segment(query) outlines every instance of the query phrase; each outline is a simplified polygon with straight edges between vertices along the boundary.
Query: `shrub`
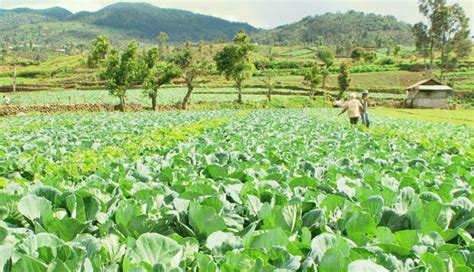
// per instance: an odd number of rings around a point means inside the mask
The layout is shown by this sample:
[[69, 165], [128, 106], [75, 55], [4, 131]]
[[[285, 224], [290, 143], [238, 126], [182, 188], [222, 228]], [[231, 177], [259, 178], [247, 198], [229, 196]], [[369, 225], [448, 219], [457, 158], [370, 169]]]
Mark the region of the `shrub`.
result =
[[392, 65], [396, 63], [396, 59], [392, 57], [385, 57], [381, 59], [378, 62], [378, 64], [383, 65]]
[[365, 51], [364, 49], [360, 47], [357, 47], [353, 49], [351, 53], [351, 58], [356, 61], [360, 61], [364, 56], [365, 55]]

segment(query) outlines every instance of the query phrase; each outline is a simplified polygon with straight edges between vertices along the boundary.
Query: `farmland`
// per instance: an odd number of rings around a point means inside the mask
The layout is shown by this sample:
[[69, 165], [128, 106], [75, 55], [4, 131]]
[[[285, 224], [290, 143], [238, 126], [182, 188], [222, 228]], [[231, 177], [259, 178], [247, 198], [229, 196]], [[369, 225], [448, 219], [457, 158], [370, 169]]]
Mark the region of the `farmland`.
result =
[[0, 265], [13, 271], [80, 270], [89, 271], [184, 270], [215, 271], [217, 266], [222, 271], [272, 271], [276, 269], [332, 271], [379, 271], [396, 270], [469, 271], [472, 266], [473, 233], [473, 127], [410, 120], [403, 117], [388, 117], [377, 113], [373, 114], [374, 129], [352, 128], [331, 109], [273, 110], [248, 111], [213, 111], [158, 113], [112, 113], [37, 115], [0, 119], [0, 188]]

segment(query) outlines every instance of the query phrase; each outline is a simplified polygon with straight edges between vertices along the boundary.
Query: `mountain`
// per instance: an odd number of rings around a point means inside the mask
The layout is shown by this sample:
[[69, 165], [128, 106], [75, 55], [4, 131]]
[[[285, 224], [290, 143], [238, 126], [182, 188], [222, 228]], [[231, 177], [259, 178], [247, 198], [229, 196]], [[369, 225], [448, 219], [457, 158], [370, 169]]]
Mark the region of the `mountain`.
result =
[[211, 41], [224, 38], [231, 39], [239, 30], [243, 29], [249, 33], [259, 32], [260, 30], [246, 23], [231, 22], [220, 18], [174, 9], [166, 9], [143, 3], [118, 3], [106, 7], [95, 12], [79, 12], [74, 14], [67, 10], [59, 7], [38, 10], [27, 8], [18, 8], [10, 10], [0, 9], [0, 44], [5, 44], [11, 47], [19, 46], [24, 47], [31, 43], [39, 46], [56, 47], [83, 47], [89, 45], [91, 39], [101, 34], [108, 36], [116, 44], [123, 44], [135, 39], [145, 43], [154, 43], [160, 32], [167, 32], [170, 42], [183, 42], [189, 39], [196, 41], [202, 40]]
[[181, 10], [160, 8], [146, 3], [118, 3], [106, 7], [96, 12], [81, 12], [68, 19], [83, 22], [98, 26], [104, 26], [125, 31], [143, 39], [155, 39], [161, 31], [168, 34], [170, 41], [177, 42], [181, 42], [190, 38], [195, 41], [202, 40], [213, 40], [225, 37], [230, 40], [241, 28], [250, 33], [258, 32], [258, 29], [245, 23], [237, 23], [214, 17]]
[[0, 43], [11, 48], [16, 47], [27, 47], [68, 48], [78, 48], [82, 50], [90, 45], [90, 41], [98, 35], [102, 34], [108, 36], [113, 44], [121, 46], [135, 39], [146, 44], [156, 43], [156, 38], [160, 32], [167, 32], [170, 42], [183, 42], [189, 39], [195, 41], [202, 40], [211, 41], [224, 38], [230, 40], [241, 28], [251, 34], [252, 41], [264, 44], [277, 44], [282, 45], [303, 44], [314, 45], [320, 43], [351, 49], [355, 46], [376, 47], [398, 44], [413, 45], [414, 38], [409, 24], [399, 21], [394, 16], [383, 16], [352, 11], [345, 13], [329, 13], [304, 18], [298, 22], [263, 31], [245, 23], [231, 22], [220, 18], [174, 9], [164, 9], [145, 3], [116, 3], [94, 12], [79, 12], [74, 14], [67, 10], [59, 7], [39, 10], [24, 8], [19, 8], [11, 10], [0, 10]]
[[393, 43], [410, 45], [414, 43], [414, 39], [410, 24], [398, 20], [392, 16], [383, 16], [353, 11], [349, 11], [345, 13], [328, 13], [311, 17], [306, 17], [298, 22], [255, 34], [252, 40], [260, 43], [269, 44], [291, 45], [292, 44], [309, 44], [322, 43], [328, 45], [336, 45], [347, 46], [350, 42], [351, 46], [378, 47], [388, 44]]
[[38, 9], [38, 10], [27, 8], [18, 8], [10, 10], [5, 10], [0, 9], [0, 15], [1, 17], [2, 13], [8, 13], [6, 12], [12, 13], [28, 15], [38, 15], [53, 19], [59, 20], [63, 20], [71, 16], [73, 13], [63, 8], [57, 7], [52, 7], [54, 8], [42, 9]]

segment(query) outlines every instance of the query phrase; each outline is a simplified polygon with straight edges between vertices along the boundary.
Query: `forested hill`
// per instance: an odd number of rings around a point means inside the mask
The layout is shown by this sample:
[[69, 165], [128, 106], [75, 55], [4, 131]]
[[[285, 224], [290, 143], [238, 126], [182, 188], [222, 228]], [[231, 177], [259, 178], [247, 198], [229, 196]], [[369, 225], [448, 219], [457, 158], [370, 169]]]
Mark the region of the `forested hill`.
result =
[[63, 8], [57, 7], [52, 7], [54, 8], [42, 9], [18, 8], [10, 10], [0, 9], [0, 16], [5, 14], [8, 13], [13, 13], [23, 15], [26, 17], [28, 17], [32, 15], [38, 15], [43, 16], [47, 18], [59, 20], [63, 20], [71, 16], [72, 14], [71, 12]]
[[305, 17], [301, 21], [256, 34], [253, 36], [253, 41], [266, 44], [279, 44], [283, 45], [300, 44], [308, 44], [323, 43], [327, 45], [379, 47], [392, 43], [403, 44], [409, 45], [415, 43], [410, 24], [398, 20], [392, 16], [383, 16], [354, 11], [350, 11], [345, 13], [328, 13], [311, 17]]
[[220, 18], [174, 9], [166, 9], [143, 3], [116, 3], [95, 12], [81, 12], [74, 14], [62, 8], [54, 8], [38, 10], [26, 8], [20, 8], [9, 10], [0, 9], [0, 29], [4, 35], [0, 35], [0, 42], [5, 42], [10, 46], [25, 44], [30, 40], [37, 45], [46, 43], [60, 45], [65, 43], [82, 44], [88, 44], [92, 38], [100, 34], [108, 35], [112, 40], [123, 42], [133, 39], [154, 41], [161, 31], [167, 33], [171, 42], [183, 42], [189, 39], [196, 41], [202, 40], [211, 41], [219, 39], [231, 39], [240, 29], [244, 29], [247, 33], [254, 33], [260, 30], [246, 23], [231, 22]]
[[104, 26], [119, 29], [138, 37], [148, 39], [154, 39], [161, 32], [165, 32], [168, 34], [170, 41], [184, 41], [190, 38], [196, 41], [201, 39], [206, 40], [214, 40], [225, 37], [230, 40], [241, 28], [250, 33], [258, 31], [259, 30], [245, 23], [239, 23], [231, 22], [218, 18], [175, 9], [167, 9], [159, 8], [150, 4], [142, 3], [118, 3], [106, 7], [96, 12], [81, 12], [71, 17], [70, 20], [77, 20], [99, 26]]

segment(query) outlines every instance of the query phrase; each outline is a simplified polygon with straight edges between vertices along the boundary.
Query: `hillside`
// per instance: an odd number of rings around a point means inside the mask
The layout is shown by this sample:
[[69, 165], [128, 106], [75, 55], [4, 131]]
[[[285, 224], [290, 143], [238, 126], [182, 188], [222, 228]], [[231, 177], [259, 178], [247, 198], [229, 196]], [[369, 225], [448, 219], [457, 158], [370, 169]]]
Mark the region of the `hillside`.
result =
[[244, 23], [237, 23], [218, 18], [175, 9], [165, 9], [156, 7], [150, 4], [140, 3], [120, 3], [108, 6], [96, 12], [81, 12], [74, 14], [63, 8], [53, 8], [37, 10], [28, 8], [20, 8], [9, 10], [0, 10], [0, 32], [1, 30], [0, 43], [10, 47], [28, 47], [31, 43], [38, 47], [60, 48], [71, 47], [82, 48], [89, 45], [91, 39], [98, 35], [103, 34], [109, 36], [114, 44], [126, 43], [133, 39], [139, 40], [143, 43], [152, 43], [160, 32], [167, 32], [170, 42], [183, 42], [189, 39], [196, 41], [202, 40], [211, 41], [224, 38], [231, 39], [241, 28], [250, 33], [259, 32], [257, 28]]
[[259, 30], [247, 24], [231, 22], [218, 18], [175, 9], [165, 9], [156, 7], [150, 4], [142, 3], [118, 3], [106, 7], [96, 12], [81, 12], [68, 19], [70, 20], [83, 22], [98, 26], [104, 26], [122, 30], [135, 36], [144, 39], [155, 39], [160, 32], [165, 32], [169, 35], [170, 41], [177, 42], [181, 42], [190, 38], [195, 41], [201, 40], [214, 40], [222, 38], [231, 39], [241, 28], [250, 34]]
[[399, 21], [394, 16], [383, 16], [354, 11], [350, 11], [346, 13], [328, 13], [304, 18], [300, 21], [292, 24], [286, 25], [267, 31], [255, 34], [253, 38], [254, 41], [265, 44], [278, 44], [282, 45], [323, 43], [329, 45], [337, 45], [350, 47], [354, 46], [377, 47], [383, 46], [392, 42], [409, 45], [414, 43], [414, 38], [409, 24]]
[[14, 12], [14, 13], [30, 15], [31, 14], [40, 15], [54, 19], [59, 20], [63, 20], [71, 16], [73, 13], [63, 8], [59, 7], [52, 7], [54, 8], [42, 9], [38, 9], [22, 8], [18, 8], [10, 10], [10, 12]]
[[304, 18], [299, 22], [278, 27], [264, 32], [246, 23], [237, 23], [214, 17], [181, 10], [160, 8], [147, 3], [117, 3], [94, 12], [81, 12], [74, 14], [65, 9], [56, 7], [48, 9], [38, 10], [26, 8], [19, 8], [11, 10], [0, 10], [0, 43], [10, 48], [30, 46], [69, 50], [74, 47], [80, 51], [89, 46], [91, 39], [100, 34], [110, 37], [113, 44], [122, 45], [133, 39], [139, 40], [143, 44], [156, 43], [156, 37], [161, 32], [167, 32], [170, 42], [183, 42], [189, 39], [211, 41], [223, 39], [231, 39], [238, 30], [243, 29], [252, 34], [252, 41], [262, 44], [295, 45], [316, 45], [320, 43], [328, 45], [337, 46], [346, 52], [355, 46], [374, 47], [384, 47], [395, 44], [412, 45], [414, 41], [410, 24], [399, 21], [394, 16], [383, 16], [352, 11], [345, 13], [329, 13]]

